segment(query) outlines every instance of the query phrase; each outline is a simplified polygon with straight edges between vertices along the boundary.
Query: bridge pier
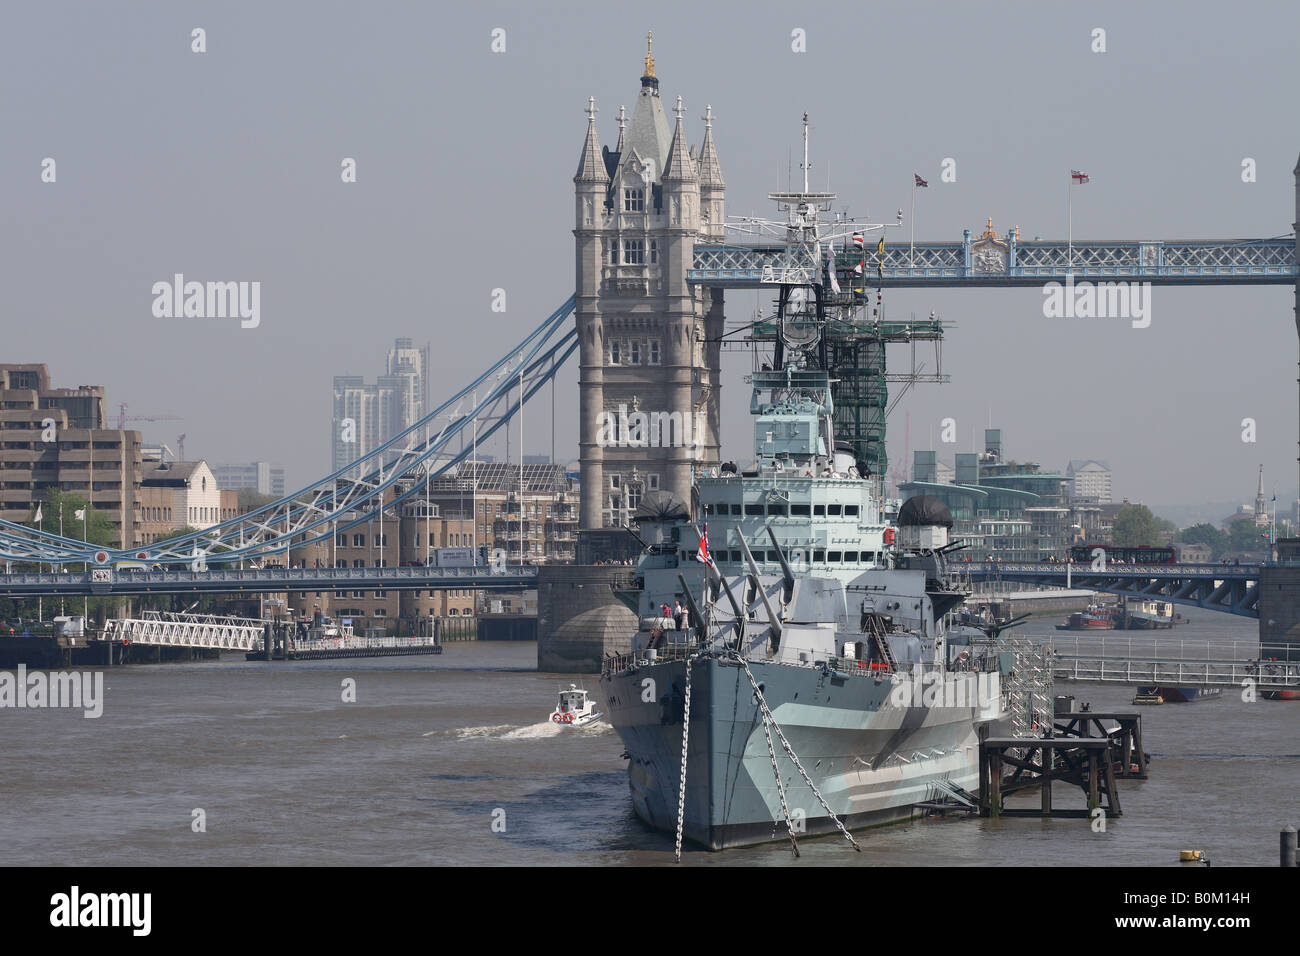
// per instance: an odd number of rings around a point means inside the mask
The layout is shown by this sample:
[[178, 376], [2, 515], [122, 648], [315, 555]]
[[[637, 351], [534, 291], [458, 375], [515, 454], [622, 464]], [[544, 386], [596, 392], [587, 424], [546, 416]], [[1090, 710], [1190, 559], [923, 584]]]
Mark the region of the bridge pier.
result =
[[1258, 603], [1261, 658], [1273, 657], [1293, 661], [1300, 660], [1300, 538], [1284, 538], [1277, 541], [1277, 559], [1275, 563], [1262, 565], [1260, 569]]

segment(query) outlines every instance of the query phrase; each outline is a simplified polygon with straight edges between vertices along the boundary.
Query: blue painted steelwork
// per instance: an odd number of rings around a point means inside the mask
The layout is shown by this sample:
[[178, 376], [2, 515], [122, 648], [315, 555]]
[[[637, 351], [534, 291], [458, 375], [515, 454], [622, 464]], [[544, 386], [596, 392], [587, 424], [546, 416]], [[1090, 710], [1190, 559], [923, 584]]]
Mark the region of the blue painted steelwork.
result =
[[1048, 588], [1070, 587], [1142, 598], [1146, 600], [1156, 599], [1249, 617], [1258, 618], [1259, 567], [1218, 565], [1132, 565], [1110, 564], [1102, 571], [1092, 571], [1089, 565], [1071, 565], [1068, 575], [1065, 564], [984, 562], [968, 566], [972, 582], [1013, 581]]
[[[385, 491], [402, 478], [418, 471], [421, 480], [383, 504], [390, 509], [423, 493], [425, 480], [434, 480], [473, 454], [470, 446], [452, 453], [452, 441], [477, 422], [488, 423], [477, 432], [481, 442], [509, 423], [519, 408], [548, 382], [578, 346], [576, 329], [570, 329], [548, 346], [548, 341], [560, 330], [574, 310], [577, 297], [571, 296], [537, 328], [472, 382], [416, 423], [351, 464], [277, 501], [203, 530], [139, 548], [105, 549], [0, 519], [0, 559], [51, 564], [91, 563], [102, 566], [136, 558], [142, 551], [148, 564], [184, 565], [201, 556], [208, 565], [281, 554], [288, 548], [315, 543], [371, 521], [378, 515]], [[458, 410], [482, 389], [486, 395], [467, 413]], [[442, 417], [451, 421], [426, 442], [419, 436], [432, 433]]]
[[[986, 286], [992, 287], [1041, 286], [1052, 281], [1135, 281], [1161, 285], [1236, 284], [1294, 284], [1299, 276], [1294, 236], [1259, 239], [1221, 240], [1077, 240], [1071, 245], [1063, 240], [1025, 241], [988, 232], [974, 239], [967, 229], [962, 240], [951, 242], [917, 242], [914, 253], [901, 243], [885, 247], [881, 281], [876, 278], [877, 252], [838, 252], [836, 270], [841, 284], [861, 286], [864, 277], [854, 275], [853, 267], [865, 259], [866, 283], [871, 286], [932, 288]], [[689, 282], [731, 288], [757, 288], [775, 282], [775, 265], [785, 253], [784, 247], [696, 244], [693, 268], [687, 272]], [[819, 264], [807, 263], [810, 281], [817, 281]]]
[[295, 591], [394, 590], [442, 590], [446, 589], [513, 590], [537, 587], [536, 566], [487, 566], [452, 568], [404, 567], [338, 568], [268, 568], [253, 570], [214, 567], [204, 571], [178, 570], [123, 573], [100, 567], [86, 572], [0, 574], [0, 597], [19, 598], [40, 595], [91, 596], [190, 593], [271, 593]]

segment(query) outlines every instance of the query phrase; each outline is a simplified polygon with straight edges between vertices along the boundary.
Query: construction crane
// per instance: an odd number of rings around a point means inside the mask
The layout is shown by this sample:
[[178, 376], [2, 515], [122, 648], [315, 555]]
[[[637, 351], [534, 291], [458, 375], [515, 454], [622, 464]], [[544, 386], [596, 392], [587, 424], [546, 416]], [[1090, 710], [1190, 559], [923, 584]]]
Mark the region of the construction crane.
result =
[[177, 437], [180, 458], [177, 460], [184, 461], [185, 459], [184, 446], [184, 442], [187, 435], [186, 433], [182, 433]]
[[117, 430], [125, 430], [128, 422], [155, 422], [164, 421], [183, 420], [181, 417], [172, 415], [156, 416], [128, 416], [126, 412], [128, 404], [124, 402], [119, 402], [119, 414], [117, 420]]

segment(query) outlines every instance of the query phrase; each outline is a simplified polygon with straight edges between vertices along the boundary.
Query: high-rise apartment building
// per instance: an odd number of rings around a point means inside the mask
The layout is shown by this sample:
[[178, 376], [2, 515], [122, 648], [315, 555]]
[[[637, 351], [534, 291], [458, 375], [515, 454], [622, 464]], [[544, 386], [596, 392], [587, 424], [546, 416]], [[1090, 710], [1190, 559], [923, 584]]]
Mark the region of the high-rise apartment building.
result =
[[389, 351], [384, 374], [378, 376], [373, 384], [366, 383], [364, 376], [349, 375], [335, 376], [333, 383], [333, 402], [331, 442], [332, 450], [331, 468], [337, 470], [373, 450], [423, 417], [428, 411], [428, 347], [415, 348], [410, 338], [398, 338]]

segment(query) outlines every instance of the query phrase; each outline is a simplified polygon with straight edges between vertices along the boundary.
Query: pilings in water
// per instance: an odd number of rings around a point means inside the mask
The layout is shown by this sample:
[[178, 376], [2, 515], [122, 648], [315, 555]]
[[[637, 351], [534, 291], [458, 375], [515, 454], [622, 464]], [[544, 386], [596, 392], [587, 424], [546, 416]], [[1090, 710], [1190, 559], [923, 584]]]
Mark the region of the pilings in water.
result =
[[1280, 865], [1285, 868], [1294, 868], [1298, 867], [1297, 858], [1297, 831], [1295, 827], [1288, 825], [1280, 832]]
[[[1145, 779], [1148, 774], [1146, 755], [1142, 747], [1140, 714], [1083, 712], [1058, 713], [1052, 736], [1040, 738], [1018, 737], [988, 737], [981, 741], [979, 761], [979, 803], [982, 816], [1090, 817], [1100, 808], [1107, 817], [1122, 815], [1117, 781], [1121, 778]], [[1086, 798], [1086, 809], [1055, 808], [1053, 804], [1052, 784], [1060, 780], [1079, 786]], [[1006, 797], [1036, 789], [1040, 792], [1040, 808], [1006, 808]]]

